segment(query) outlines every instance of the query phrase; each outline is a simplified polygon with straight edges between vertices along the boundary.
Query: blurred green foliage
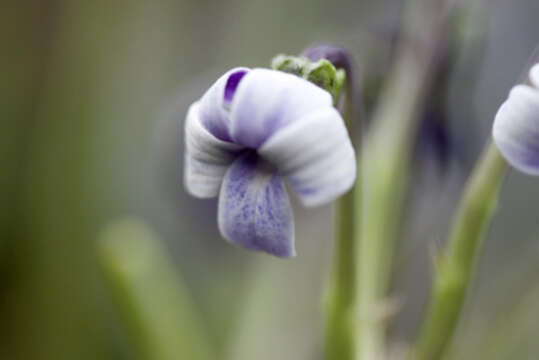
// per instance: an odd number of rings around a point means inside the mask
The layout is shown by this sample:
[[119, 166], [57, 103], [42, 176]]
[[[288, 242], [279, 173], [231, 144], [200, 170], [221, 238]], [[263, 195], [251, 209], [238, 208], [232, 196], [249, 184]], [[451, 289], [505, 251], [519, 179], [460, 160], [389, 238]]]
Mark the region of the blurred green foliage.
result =
[[166, 253], [161, 243], [142, 221], [133, 218], [112, 223], [101, 235], [100, 252], [100, 261], [110, 292], [113, 296], [131, 339], [130, 343], [135, 350], [138, 358], [160, 360], [186, 359], [199, 360], [215, 359], [215, 354], [202, 329], [197, 309], [193, 305], [189, 292]]

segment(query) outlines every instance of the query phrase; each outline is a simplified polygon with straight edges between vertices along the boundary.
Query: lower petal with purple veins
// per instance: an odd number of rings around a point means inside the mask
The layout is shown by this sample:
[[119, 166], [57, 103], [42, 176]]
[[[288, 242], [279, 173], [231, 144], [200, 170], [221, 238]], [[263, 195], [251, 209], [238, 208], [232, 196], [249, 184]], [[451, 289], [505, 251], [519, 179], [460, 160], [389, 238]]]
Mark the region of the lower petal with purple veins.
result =
[[252, 250], [263, 251], [279, 257], [295, 257], [294, 238], [294, 224], [292, 211], [289, 198], [282, 179], [276, 169], [257, 155], [255, 151], [248, 151], [238, 158], [229, 168], [224, 177], [219, 197], [218, 220], [220, 232], [226, 240]]

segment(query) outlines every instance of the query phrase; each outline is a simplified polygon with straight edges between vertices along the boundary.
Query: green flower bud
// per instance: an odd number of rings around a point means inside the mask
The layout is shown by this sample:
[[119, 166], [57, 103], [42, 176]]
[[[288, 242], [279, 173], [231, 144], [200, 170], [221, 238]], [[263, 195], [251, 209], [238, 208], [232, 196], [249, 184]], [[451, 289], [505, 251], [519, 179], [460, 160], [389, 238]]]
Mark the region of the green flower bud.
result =
[[337, 103], [346, 78], [345, 70], [341, 69], [336, 69], [334, 65], [329, 61], [324, 58], [314, 62], [304, 57], [298, 57], [283, 55], [277, 55], [272, 61], [272, 67], [273, 69], [293, 74], [301, 77], [311, 82], [330, 93], [333, 97], [335, 103]]
[[296, 75], [304, 78], [304, 73], [305, 69], [308, 64], [308, 60], [306, 58], [289, 56], [281, 54], [273, 58], [271, 65], [272, 69], [281, 71]]

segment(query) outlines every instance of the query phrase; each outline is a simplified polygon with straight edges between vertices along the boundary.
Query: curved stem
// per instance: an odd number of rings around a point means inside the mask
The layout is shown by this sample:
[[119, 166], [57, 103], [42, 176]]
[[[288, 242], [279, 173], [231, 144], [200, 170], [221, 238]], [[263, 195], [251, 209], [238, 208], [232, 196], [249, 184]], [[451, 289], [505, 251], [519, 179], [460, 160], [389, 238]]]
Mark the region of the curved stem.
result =
[[453, 336], [463, 305], [467, 289], [474, 273], [477, 255], [481, 249], [482, 242], [492, 218], [501, 184], [507, 169], [507, 164], [492, 141], [486, 147], [482, 156], [469, 180], [457, 211], [446, 248], [439, 260], [425, 320], [421, 328], [419, 337], [408, 357], [409, 360], [419, 360], [438, 359], [444, 354]]

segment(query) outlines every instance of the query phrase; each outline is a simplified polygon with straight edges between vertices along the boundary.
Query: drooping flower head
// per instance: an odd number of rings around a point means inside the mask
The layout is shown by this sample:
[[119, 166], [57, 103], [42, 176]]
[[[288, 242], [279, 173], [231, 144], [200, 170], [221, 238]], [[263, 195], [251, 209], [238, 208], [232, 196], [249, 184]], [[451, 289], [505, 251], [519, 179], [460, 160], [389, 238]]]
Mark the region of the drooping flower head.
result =
[[525, 173], [533, 175], [539, 175], [539, 64], [535, 64], [531, 69], [529, 73], [529, 84], [521, 84], [514, 87], [510, 92], [508, 99], [502, 104], [495, 118], [493, 128], [493, 138], [498, 148], [506, 160], [515, 168]]
[[355, 154], [342, 118], [332, 104], [332, 97], [328, 92], [297, 76], [275, 70], [236, 68], [227, 72], [210, 87], [200, 100], [191, 105], [186, 118], [185, 185], [189, 193], [200, 198], [218, 197], [218, 226], [223, 237], [229, 242], [282, 257], [295, 256], [293, 216], [285, 182], [305, 206], [315, 206], [331, 202], [351, 188], [356, 176]]

